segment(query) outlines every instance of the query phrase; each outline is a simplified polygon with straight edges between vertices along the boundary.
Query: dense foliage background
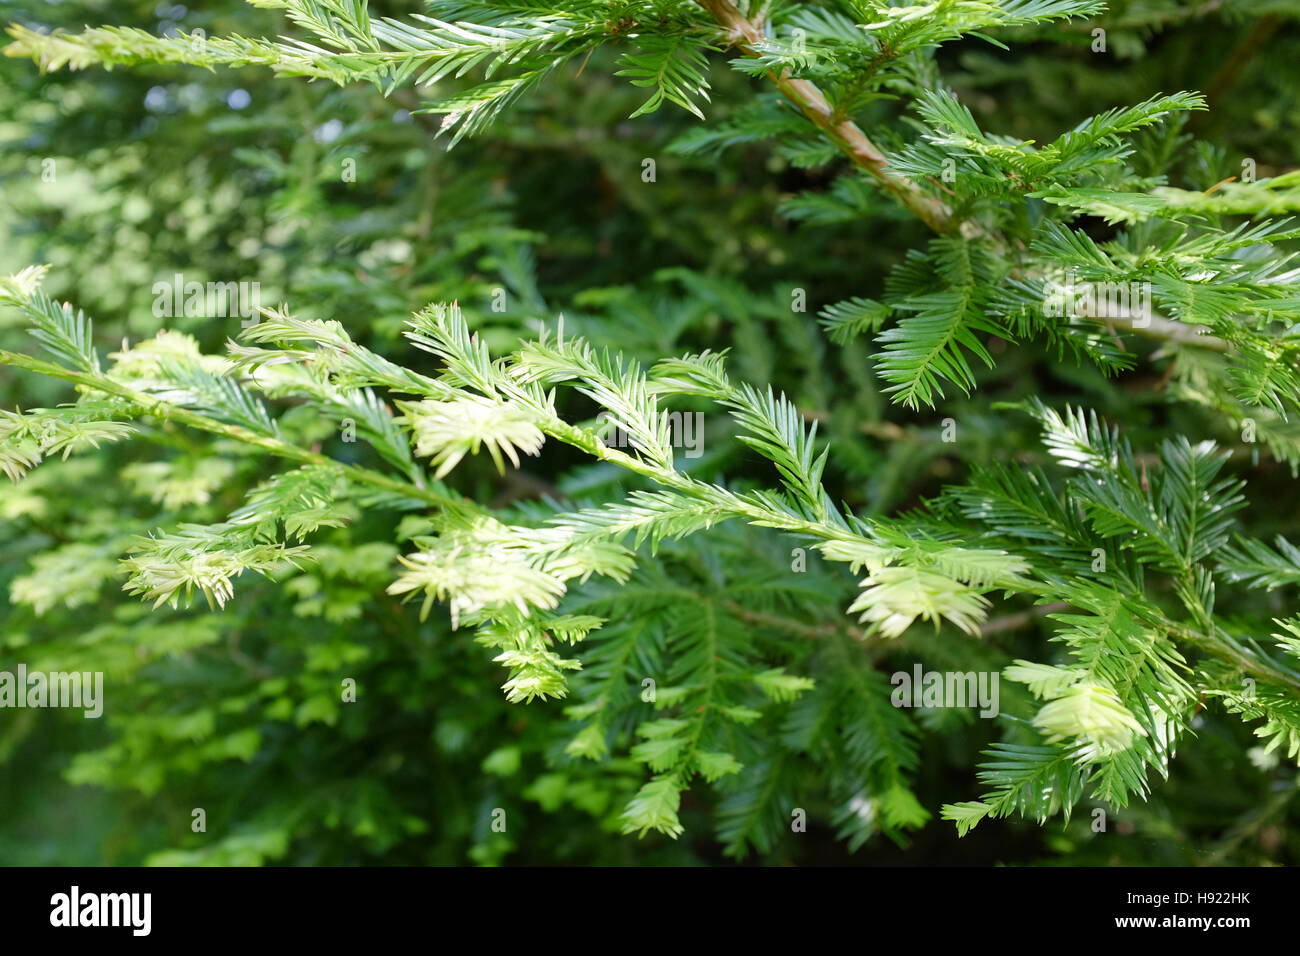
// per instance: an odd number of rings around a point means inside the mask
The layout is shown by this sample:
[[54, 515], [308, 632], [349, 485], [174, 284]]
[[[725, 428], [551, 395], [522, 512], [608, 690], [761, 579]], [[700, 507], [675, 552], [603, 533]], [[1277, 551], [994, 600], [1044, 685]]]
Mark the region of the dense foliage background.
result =
[[[565, 752], [576, 731], [564, 708], [601, 697], [635, 704], [643, 676], [671, 667], [683, 607], [715, 617], [719, 641], [781, 648], [792, 673], [814, 673], [824, 692], [855, 700], [854, 682], [904, 669], [986, 670], [1041, 653], [1052, 630], [1025, 599], [994, 603], [1004, 629], [976, 643], [954, 628], [918, 626], [866, 659], [843, 610], [854, 590], [848, 570], [809, 557], [807, 572], [791, 574], [791, 542], [776, 532], [732, 524], [661, 546], [627, 586], [593, 581], [575, 591], [576, 611], [620, 619], [582, 646], [571, 698], [511, 705], [498, 690], [501, 669], [436, 607], [427, 619], [386, 592], [413, 515], [354, 506], [345, 524], [313, 535], [314, 563], [265, 579], [246, 574], [225, 609], [151, 607], [124, 592], [118, 561], [146, 531], [223, 520], [281, 466], [235, 443], [156, 423], [143, 441], [104, 444], [0, 487], [0, 670], [21, 659], [33, 668], [105, 671], [108, 707], [101, 721], [53, 710], [0, 711], [0, 862], [11, 864], [847, 863], [1290, 864], [1300, 857], [1295, 766], [1258, 756], [1250, 727], [1207, 706], [1166, 781], [1113, 815], [1101, 834], [1086, 807], [1068, 821], [989, 820], [961, 839], [937, 808], [978, 795], [974, 766], [996, 730], [966, 710], [846, 717], [824, 748], [893, 746], [919, 801], [885, 822], [864, 813], [851, 762], [818, 771], [813, 747], [761, 753], [732, 783], [683, 795], [681, 837], [620, 835], [620, 814], [645, 777], [624, 747], [598, 762]], [[666, 356], [727, 348], [734, 378], [784, 391], [833, 444], [825, 485], [833, 499], [873, 515], [908, 511], [980, 463], [1039, 460], [1038, 429], [1027, 417], [997, 413], [994, 403], [1036, 397], [1098, 410], [1143, 450], [1172, 435], [1221, 441], [1249, 486], [1248, 528], [1263, 537], [1300, 532], [1291, 465], [1240, 441], [1236, 426], [1171, 397], [1168, 352], [1130, 337], [1136, 367], [1112, 379], [1039, 341], [989, 343], [996, 365], [976, 367], [977, 389], [916, 410], [890, 403], [864, 340], [843, 348], [818, 327], [817, 310], [855, 296], [880, 296], [889, 270], [931, 239], [926, 227], [834, 157], [809, 163], [797, 143], [741, 142], [722, 152], [680, 146], [751, 105], [762, 83], [710, 55], [707, 124], [674, 107], [631, 118], [647, 94], [618, 77], [614, 54], [601, 50], [539, 84], [496, 124], [450, 149], [413, 91], [275, 78], [269, 70], [150, 65], [43, 74], [23, 56], [0, 62], [0, 275], [50, 262], [45, 291], [87, 310], [105, 352], [173, 328], [220, 353], [239, 321], [155, 317], [153, 283], [169, 279], [260, 282], [262, 303], [342, 322], [357, 342], [419, 370], [435, 366], [402, 339], [403, 322], [430, 302], [457, 300], [480, 336], [502, 354], [563, 312], [566, 328], [650, 365]], [[1261, 178], [1295, 168], [1300, 149], [1300, 35], [1295, 4], [1114, 0], [1105, 14], [998, 34], [1009, 50], [970, 37], [942, 46], [934, 60], [982, 128], [1044, 143], [1091, 114], [1177, 90], [1202, 90], [1211, 106], [1138, 133], [1133, 168], [1187, 190], [1209, 190], [1253, 160]], [[0, 21], [73, 30], [98, 23], [256, 37], [292, 32], [281, 13], [242, 3], [64, 2], [0, 3]], [[466, 459], [450, 479], [467, 496], [524, 514], [541, 497], [595, 504], [634, 484], [615, 468], [552, 448], [500, 478], [485, 457]], [[704, 479], [768, 482], [762, 461], [710, 413], [701, 457], [683, 464]], [[345, 460], [375, 460], [307, 406], [286, 405], [282, 426], [295, 442]], [[66, 384], [0, 367], [0, 407], [50, 407], [73, 396]], [[1290, 591], [1233, 594], [1241, 613], [1285, 617]], [[884, 97], [866, 106], [864, 127], [900, 130], [905, 105]], [[31, 350], [23, 316], [0, 309], [0, 348]], [[371, 14], [417, 14], [421, 3], [383, 0]], [[788, 715], [776, 712], [756, 733], [790, 735]], [[340, 674], [362, 687], [357, 703], [339, 704]], [[789, 807], [807, 808], [807, 833], [790, 832]], [[1116, 228], [1097, 217], [1085, 226], [1100, 241]], [[206, 809], [207, 832], [191, 832], [194, 807]], [[507, 809], [507, 832], [492, 831], [494, 808]], [[945, 418], [957, 424], [959, 442], [940, 439]], [[1093, 50], [1096, 26], [1106, 28], [1106, 52]], [[1004, 711], [1018, 689], [1003, 682]]]

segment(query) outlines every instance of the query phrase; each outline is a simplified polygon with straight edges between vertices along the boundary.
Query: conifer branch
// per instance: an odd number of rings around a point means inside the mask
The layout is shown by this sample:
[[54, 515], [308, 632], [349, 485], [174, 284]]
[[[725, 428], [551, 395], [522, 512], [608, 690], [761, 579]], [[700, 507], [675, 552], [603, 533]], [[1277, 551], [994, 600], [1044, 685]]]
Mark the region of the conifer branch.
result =
[[[990, 231], [974, 219], [956, 220], [948, 205], [936, 197], [928, 195], [912, 180], [893, 169], [885, 155], [854, 122], [836, 111], [815, 83], [792, 76], [789, 69], [784, 67], [767, 71], [768, 78], [843, 154], [938, 235], [956, 234], [967, 239], [984, 239], [998, 249], [1007, 249], [1007, 239], [996, 231]], [[748, 56], [759, 57], [763, 33], [760, 25], [744, 16], [730, 0], [697, 0], [726, 32], [728, 41]], [[1199, 333], [1184, 323], [1155, 315], [1147, 321], [1134, 324], [1121, 318], [1113, 321], [1114, 325], [1128, 325], [1132, 332], [1146, 338], [1228, 352], [1230, 346], [1220, 338]]]
[[[951, 211], [941, 200], [927, 195], [912, 181], [892, 171], [884, 154], [853, 121], [839, 115], [815, 83], [791, 76], [789, 69], [768, 71], [768, 76], [778, 89], [859, 168], [868, 174], [887, 192], [935, 232], [941, 235], [956, 231], [971, 238], [984, 234], [982, 227], [973, 222], [955, 223]], [[697, 0], [724, 29], [730, 43], [749, 56], [759, 56], [758, 46], [763, 36], [761, 29], [738, 10], [730, 0]]]
[[303, 449], [282, 440], [255, 432], [241, 425], [223, 422], [130, 387], [103, 374], [77, 371], [19, 353], [0, 349], [0, 364], [23, 369], [78, 385], [91, 391], [110, 395], [128, 402], [142, 413], [177, 422], [204, 432], [222, 436], [265, 451], [277, 457], [305, 464], [334, 468], [355, 482], [388, 492], [420, 500], [441, 508], [462, 508], [474, 505], [466, 499], [392, 478], [361, 466], [339, 462], [327, 456]]

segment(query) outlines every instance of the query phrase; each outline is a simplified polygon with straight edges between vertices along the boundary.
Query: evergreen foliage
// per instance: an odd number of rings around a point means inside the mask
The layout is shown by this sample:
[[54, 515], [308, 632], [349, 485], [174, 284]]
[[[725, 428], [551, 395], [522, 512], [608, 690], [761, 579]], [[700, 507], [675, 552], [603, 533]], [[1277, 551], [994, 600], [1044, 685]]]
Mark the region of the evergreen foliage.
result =
[[[954, 845], [1023, 819], [1045, 856], [1151, 863], [1143, 848], [1112, 849], [1089, 823], [1096, 807], [1162, 843], [1162, 862], [1195, 859], [1208, 830], [1211, 862], [1291, 862], [1300, 738], [1300, 517], [1291, 506], [1300, 459], [1300, 196], [1294, 92], [1285, 147], [1200, 133], [1231, 103], [1221, 74], [1200, 94], [1173, 50], [1165, 93], [1124, 63], [1167, 36], [1205, 37], [1231, 24], [1249, 54], [1300, 19], [1300, 3], [1102, 3], [1097, 0], [828, 0], [814, 5], [735, 0], [433, 0], [419, 5], [348, 0], [255, 0], [191, 23], [50, 28], [34, 10], [10, 26], [4, 84], [34, 104], [44, 89], [83, 103], [104, 68], [113, 95], [201, 99], [236, 82], [254, 88], [248, 113], [174, 107], [189, 137], [227, 136], [201, 164], [156, 141], [97, 161], [112, 186], [104, 206], [43, 228], [0, 282], [6, 398], [0, 429], [7, 622], [0, 661], [107, 673], [112, 711], [99, 738], [65, 730], [63, 779], [141, 796], [118, 825], [156, 801], [215, 809], [206, 834], [182, 818], [136, 832], [123, 856], [157, 863], [625, 861], [647, 840], [659, 861], [799, 858], [800, 814], [848, 854]], [[258, 276], [277, 301], [249, 317], [148, 313], [150, 278], [166, 262], [203, 277]], [[1002, 677], [996, 722], [959, 708], [900, 706], [892, 675], [915, 664]], [[1121, 61], [1076, 100], [1008, 105], [1023, 82], [1059, 89], [1099, 71], [1095, 24]], [[23, 161], [57, 148], [43, 108], [7, 113], [5, 135], [30, 128]], [[118, 243], [149, 251], [150, 266], [98, 273], [93, 256]], [[1189, 797], [1229, 761], [1248, 792]], [[0, 760], [38, 762], [16, 723], [0, 731]], [[49, 214], [23, 199], [0, 222], [19, 238]], [[612, 221], [570, 208], [597, 181]], [[491, 822], [525, 808], [546, 841]], [[158, 152], [170, 151], [146, 200], [130, 198]], [[178, 235], [175, 253], [152, 248], [149, 223]], [[358, 156], [368, 202], [337, 169]], [[5, 163], [6, 192], [31, 171]], [[251, 814], [225, 785], [260, 797]]]

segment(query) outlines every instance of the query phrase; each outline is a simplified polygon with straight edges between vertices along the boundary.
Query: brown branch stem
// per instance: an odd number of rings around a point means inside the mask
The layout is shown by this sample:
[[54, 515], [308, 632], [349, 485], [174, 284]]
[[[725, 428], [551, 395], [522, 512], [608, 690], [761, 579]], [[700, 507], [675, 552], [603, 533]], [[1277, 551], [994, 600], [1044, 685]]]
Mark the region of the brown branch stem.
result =
[[[791, 76], [788, 70], [774, 71], [767, 74], [778, 89], [856, 165], [870, 176], [884, 189], [935, 232], [941, 234], [959, 232], [973, 236], [982, 233], [982, 227], [974, 223], [957, 222], [947, 204], [926, 194], [911, 180], [891, 171], [883, 153], [854, 122], [841, 116], [834, 110], [821, 90], [812, 82]], [[756, 56], [763, 41], [763, 33], [756, 24], [748, 19], [728, 0], [697, 0], [700, 4], [726, 32], [733, 46], [750, 56]]]
[[[937, 234], [987, 239], [1003, 249], [1007, 246], [1005, 238], [972, 219], [958, 219], [946, 203], [925, 193], [915, 182], [891, 170], [884, 154], [853, 121], [845, 118], [831, 106], [823, 92], [812, 82], [791, 76], [789, 70], [769, 71], [767, 75], [780, 91], [860, 169]], [[696, 0], [726, 32], [732, 46], [749, 56], [758, 56], [764, 39], [760, 25], [746, 17], [730, 0]], [[1154, 315], [1141, 328], [1116, 319], [1111, 321], [1142, 337], [1207, 348], [1222, 352], [1230, 351], [1230, 344], [1219, 338], [1199, 332], [1198, 327]], [[1216, 0], [1206, 5], [1206, 13], [1219, 5]]]

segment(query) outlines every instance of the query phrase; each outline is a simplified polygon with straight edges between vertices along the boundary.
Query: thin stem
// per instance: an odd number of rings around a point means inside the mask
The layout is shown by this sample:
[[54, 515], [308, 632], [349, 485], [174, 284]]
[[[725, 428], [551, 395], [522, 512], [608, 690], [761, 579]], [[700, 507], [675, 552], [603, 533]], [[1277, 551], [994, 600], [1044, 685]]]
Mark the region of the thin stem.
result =
[[336, 468], [354, 482], [425, 501], [440, 508], [478, 508], [472, 502], [455, 495], [428, 488], [421, 488], [360, 466], [343, 463], [238, 425], [229, 424], [183, 407], [167, 403], [106, 376], [76, 371], [19, 353], [0, 350], [0, 364], [26, 369], [48, 377], [60, 379], [124, 399], [153, 415], [211, 433], [221, 435], [264, 450], [276, 456], [306, 464]]
[[725, 600], [720, 603], [726, 611], [737, 619], [754, 626], [766, 628], [791, 634], [795, 636], [814, 641], [825, 639], [829, 633], [843, 632], [859, 641], [865, 641], [867, 634], [843, 617], [833, 623], [818, 625], [806, 624], [788, 617], [752, 609], [732, 600]]
[[[821, 90], [813, 82], [793, 77], [784, 69], [779, 72], [770, 70], [767, 75], [777, 88], [857, 166], [868, 174], [903, 206], [913, 213], [933, 231], [941, 235], [959, 235], [967, 239], [983, 238], [1003, 249], [1007, 245], [1005, 237], [972, 219], [958, 219], [944, 202], [923, 192], [913, 181], [892, 171], [884, 154], [857, 125], [834, 110]], [[761, 29], [739, 11], [730, 0], [696, 0], [725, 29], [730, 43], [748, 56], [757, 56], [764, 37]], [[1231, 348], [1224, 340], [1197, 332], [1194, 326], [1156, 316], [1142, 327], [1131, 326], [1130, 330], [1143, 337], [1174, 342], [1226, 352]], [[1218, 6], [1217, 1], [1206, 5], [1206, 12]]]
[[1219, 634], [1207, 635], [1178, 624], [1166, 622], [1171, 634], [1210, 653], [1235, 666], [1243, 672], [1273, 684], [1285, 687], [1300, 695], [1300, 678], [1252, 655]]
[[1047, 604], [1039, 605], [1025, 611], [1000, 616], [986, 621], [979, 629], [981, 638], [997, 634], [1013, 632], [1026, 628], [1048, 615], [1068, 610], [1072, 607], [1068, 602], [1058, 601]]
[[1273, 15], [1264, 17], [1258, 21], [1232, 51], [1228, 59], [1212, 78], [1206, 88], [1206, 102], [1212, 106], [1219, 102], [1236, 81], [1242, 70], [1252, 61], [1259, 50], [1282, 25], [1282, 16]]
[[[831, 106], [823, 92], [812, 82], [792, 77], [788, 70], [769, 71], [768, 77], [787, 98], [815, 125], [845, 153], [847, 157], [935, 232], [945, 234], [960, 231], [976, 236], [984, 231], [978, 224], [957, 222], [946, 203], [927, 195], [911, 180], [891, 171], [884, 154], [855, 123], [839, 115]], [[730, 43], [747, 55], [756, 57], [763, 38], [762, 31], [728, 0], [698, 0], [701, 6], [727, 31]]]
[[1201, 331], [1204, 327], [1169, 319], [1156, 315], [1150, 315], [1143, 324], [1138, 325], [1134, 319], [1120, 317], [1108, 318], [1104, 320], [1107, 325], [1121, 328], [1141, 337], [1180, 344], [1196, 346], [1223, 353], [1231, 351], [1231, 345], [1223, 339]]

